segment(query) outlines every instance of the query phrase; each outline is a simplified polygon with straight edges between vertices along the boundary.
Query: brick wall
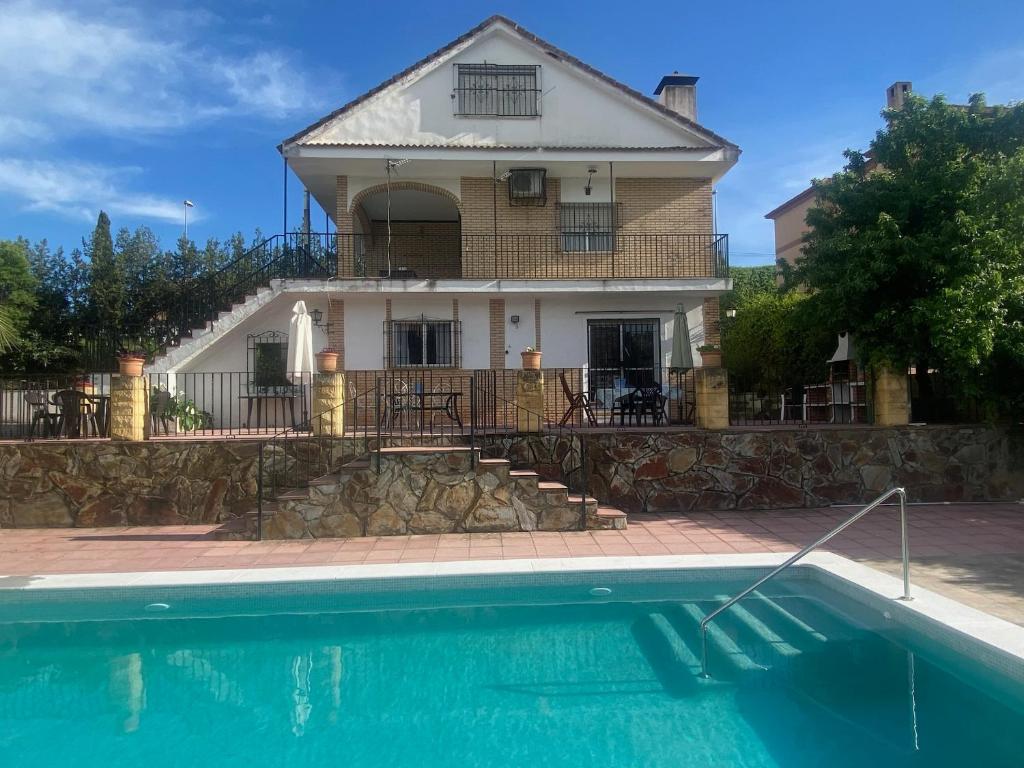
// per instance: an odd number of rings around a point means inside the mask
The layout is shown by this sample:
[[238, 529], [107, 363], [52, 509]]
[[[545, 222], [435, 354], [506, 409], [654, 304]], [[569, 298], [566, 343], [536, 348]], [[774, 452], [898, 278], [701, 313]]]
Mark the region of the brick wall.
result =
[[718, 297], [712, 297], [703, 299], [702, 311], [704, 328], [704, 344], [721, 345], [721, 331], [720, 302]]
[[495, 369], [504, 369], [506, 365], [505, 344], [505, 299], [491, 299], [489, 303], [489, 322], [490, 330], [489, 334], [490, 344], [490, 368]]
[[338, 277], [354, 276], [354, 250], [352, 236], [354, 231], [353, 218], [349, 211], [348, 204], [348, 183], [347, 176], [336, 176], [336, 216], [335, 220], [338, 236], [337, 240], [338, 266]]
[[[461, 224], [399, 222], [393, 225], [392, 266], [422, 267], [424, 277], [555, 279], [627, 277], [695, 277], [713, 274], [715, 262], [709, 237], [712, 233], [711, 179], [619, 178], [614, 182], [619, 226], [615, 252], [563, 252], [559, 210], [561, 179], [547, 178], [547, 200], [544, 206], [509, 205], [507, 181], [494, 182], [490, 177], [463, 177], [460, 181]], [[372, 222], [366, 244], [367, 276], [377, 276], [386, 266], [379, 222]], [[337, 176], [338, 233], [351, 234], [354, 230], [353, 217], [348, 208], [347, 177]], [[339, 238], [339, 276], [354, 275], [352, 238]], [[411, 181], [402, 183], [401, 188], [437, 192], [435, 187]], [[450, 231], [458, 226], [461, 231], [461, 248], [457, 248], [455, 235]], [[422, 233], [424, 243], [418, 248], [416, 238]], [[458, 250], [461, 254], [461, 272], [457, 268]]]
[[711, 179], [617, 178], [615, 190], [619, 226], [615, 252], [574, 252], [562, 250], [559, 205], [561, 179], [548, 177], [547, 203], [543, 206], [510, 206], [505, 181], [494, 184], [490, 178], [465, 177], [461, 178], [463, 253], [463, 268], [465, 277], [546, 278], [675, 277], [705, 276], [713, 273], [714, 261], [709, 239], [691, 236], [712, 234]]
[[328, 340], [331, 348], [338, 352], [338, 370], [345, 371], [344, 316], [344, 300], [331, 297], [328, 301], [328, 316], [327, 320], [330, 325]]
[[[392, 221], [391, 263], [392, 269], [408, 269], [420, 276], [439, 278], [461, 278], [461, 243], [459, 222], [420, 222]], [[387, 272], [387, 222], [374, 220], [371, 225], [372, 238], [364, 238], [364, 255], [367, 277], [377, 277]]]

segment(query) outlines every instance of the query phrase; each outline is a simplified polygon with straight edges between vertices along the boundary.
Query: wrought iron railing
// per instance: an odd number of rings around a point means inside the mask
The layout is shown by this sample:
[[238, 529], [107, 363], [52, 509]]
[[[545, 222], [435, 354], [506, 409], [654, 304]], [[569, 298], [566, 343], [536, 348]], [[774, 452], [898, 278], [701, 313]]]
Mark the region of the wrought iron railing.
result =
[[337, 235], [340, 276], [390, 279], [582, 279], [679, 278], [728, 277], [728, 236], [719, 234], [668, 234], [594, 233], [593, 238], [574, 230], [566, 233], [514, 234], [433, 233], [420, 235], [377, 233], [373, 235]]
[[0, 377], [0, 440], [31, 440], [93, 438], [105, 438], [109, 436], [109, 405], [111, 377], [106, 373], [66, 375], [22, 375]]
[[862, 374], [853, 377], [835, 376], [825, 382], [783, 388], [761, 387], [746, 389], [730, 381], [729, 403], [730, 423], [735, 426], [748, 426], [794, 424], [868, 424], [872, 422], [871, 402], [868, 393], [868, 382]]

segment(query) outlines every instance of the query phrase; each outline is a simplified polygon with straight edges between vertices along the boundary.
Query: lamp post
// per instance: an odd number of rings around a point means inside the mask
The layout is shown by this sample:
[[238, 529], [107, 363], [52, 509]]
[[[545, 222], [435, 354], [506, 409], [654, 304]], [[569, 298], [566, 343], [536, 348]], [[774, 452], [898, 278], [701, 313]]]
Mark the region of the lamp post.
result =
[[187, 242], [188, 238], [188, 209], [194, 207], [194, 203], [186, 198], [183, 202], [184, 224], [184, 238]]

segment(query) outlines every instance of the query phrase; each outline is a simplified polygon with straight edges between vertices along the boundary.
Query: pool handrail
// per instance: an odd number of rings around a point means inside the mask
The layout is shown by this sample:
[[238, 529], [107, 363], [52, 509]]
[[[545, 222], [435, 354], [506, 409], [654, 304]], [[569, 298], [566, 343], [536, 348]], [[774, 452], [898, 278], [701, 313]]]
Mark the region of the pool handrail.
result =
[[702, 656], [701, 661], [703, 678], [709, 678], [708, 667], [707, 629], [709, 624], [723, 612], [817, 548], [830, 540], [895, 495], [899, 496], [899, 502], [901, 529], [901, 551], [903, 575], [903, 595], [900, 600], [911, 601], [909, 571], [909, 556], [906, 511], [906, 492], [904, 487], [895, 487], [884, 493], [845, 521], [811, 544], [805, 547], [760, 579], [721, 605], [702, 619], [700, 623]]

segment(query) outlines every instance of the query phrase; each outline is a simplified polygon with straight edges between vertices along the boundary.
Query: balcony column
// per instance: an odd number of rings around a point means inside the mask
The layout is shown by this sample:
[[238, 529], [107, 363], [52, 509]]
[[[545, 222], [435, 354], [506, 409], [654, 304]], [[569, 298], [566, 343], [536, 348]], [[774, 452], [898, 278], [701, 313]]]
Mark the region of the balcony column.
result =
[[112, 377], [109, 407], [110, 438], [114, 440], [133, 441], [142, 441], [148, 438], [147, 430], [149, 411], [149, 402], [148, 381], [145, 375], [138, 376], [118, 374]]
[[729, 398], [728, 375], [726, 369], [718, 367], [702, 367], [694, 370], [695, 378], [695, 425], [702, 429], [724, 429], [729, 427]]
[[543, 370], [517, 370], [516, 382], [515, 401], [516, 407], [516, 423], [517, 431], [521, 433], [536, 432], [541, 431], [544, 411], [544, 383]]
[[313, 374], [313, 396], [311, 422], [313, 434], [338, 437], [344, 435], [346, 377], [344, 372]]
[[873, 408], [873, 424], [880, 426], [906, 426], [909, 422], [910, 413], [908, 397], [908, 381], [905, 373], [901, 375], [888, 368], [876, 368], [873, 374], [872, 402]]
[[355, 265], [354, 261], [355, 241], [353, 217], [349, 210], [347, 176], [336, 176], [336, 223], [337, 231], [336, 236], [337, 270], [338, 277], [355, 277]]

